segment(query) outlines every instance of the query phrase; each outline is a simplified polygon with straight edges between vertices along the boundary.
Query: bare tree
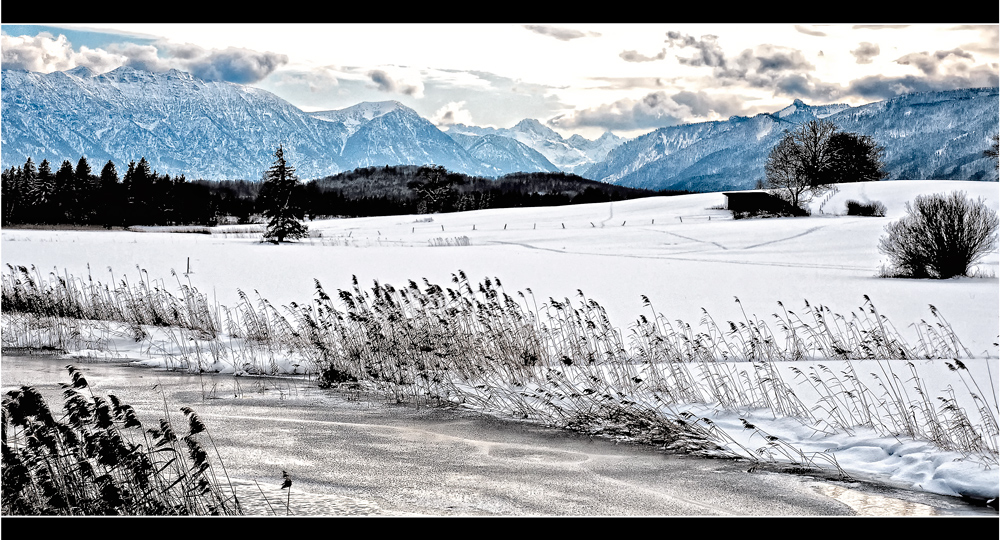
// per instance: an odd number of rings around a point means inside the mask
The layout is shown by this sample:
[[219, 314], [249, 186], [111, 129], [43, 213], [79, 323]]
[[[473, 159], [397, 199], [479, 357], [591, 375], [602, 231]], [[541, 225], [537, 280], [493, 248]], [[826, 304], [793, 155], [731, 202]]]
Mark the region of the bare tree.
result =
[[837, 153], [830, 143], [831, 138], [838, 130], [833, 123], [823, 120], [812, 120], [800, 126], [789, 134], [798, 148], [800, 173], [805, 181], [816, 190], [822, 190], [823, 186], [832, 183], [832, 174], [834, 169]]
[[813, 120], [799, 126], [785, 135], [769, 156], [765, 166], [766, 180], [763, 187], [796, 207], [809, 201], [811, 197], [827, 191], [831, 184], [844, 182], [877, 181], [886, 177], [882, 160], [885, 149], [870, 136], [838, 131], [834, 124], [825, 120]]
[[785, 136], [775, 147], [770, 154], [765, 167], [766, 179], [763, 187], [773, 192], [792, 205], [797, 206], [805, 202], [812, 187], [810, 186], [802, 165], [802, 156], [799, 148], [790, 136]]
[[885, 153], [885, 147], [878, 145], [872, 136], [845, 132], [836, 132], [828, 139], [828, 148], [832, 155], [831, 168], [827, 179], [832, 183], [863, 182], [881, 180], [889, 176], [884, 169], [883, 157]]

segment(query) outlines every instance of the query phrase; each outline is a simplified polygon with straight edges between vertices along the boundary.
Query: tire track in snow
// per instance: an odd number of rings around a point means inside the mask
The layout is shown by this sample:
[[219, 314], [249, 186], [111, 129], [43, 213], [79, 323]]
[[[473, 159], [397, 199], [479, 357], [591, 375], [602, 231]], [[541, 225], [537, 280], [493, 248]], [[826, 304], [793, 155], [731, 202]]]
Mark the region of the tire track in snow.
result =
[[751, 249], [762, 246], [782, 242], [807, 235], [812, 233], [827, 226], [826, 224], [821, 226], [813, 227], [801, 233], [791, 236], [784, 238], [769, 241], [756, 244], [742, 248], [743, 249]]
[[713, 259], [705, 258], [681, 257], [670, 255], [641, 255], [616, 253], [614, 254], [564, 250], [540, 247], [529, 244], [517, 242], [490, 241], [486, 244], [497, 244], [517, 246], [542, 251], [548, 251], [560, 254], [609, 257], [618, 258], [629, 258], [650, 260], [673, 260], [691, 262], [718, 263], [746, 265], [783, 267], [862, 271], [874, 271], [868, 267], [844, 265], [809, 263], [781, 262], [764, 262], [741, 260]]
[[660, 233], [667, 234], [691, 241], [698, 243], [710, 244], [718, 247], [723, 250], [727, 250], [730, 249], [716, 242], [712, 241], [707, 241], [694, 238], [667, 231], [658, 230], [646, 228], [645, 227], [641, 230]]

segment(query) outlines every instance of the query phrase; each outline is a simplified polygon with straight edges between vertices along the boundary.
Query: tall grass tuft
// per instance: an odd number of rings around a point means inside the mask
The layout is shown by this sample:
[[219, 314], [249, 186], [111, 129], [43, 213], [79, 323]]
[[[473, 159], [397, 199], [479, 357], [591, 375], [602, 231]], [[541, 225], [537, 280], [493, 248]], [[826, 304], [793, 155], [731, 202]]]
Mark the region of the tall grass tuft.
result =
[[199, 436], [208, 432], [194, 410], [182, 408], [188, 421], [188, 433], [180, 436], [168, 419], [161, 419], [156, 427], [144, 428], [133, 408], [113, 395], [99, 396], [93, 392], [82, 372], [68, 365], [71, 383], [62, 383], [65, 413], [58, 419], [38, 391], [28, 385], [9, 392], [3, 398], [2, 442], [3, 472], [2, 514], [23, 515], [233, 515], [242, 513], [231, 484], [224, 486], [216, 476]]
[[[509, 295], [497, 277], [473, 284], [461, 270], [444, 286], [421, 280], [399, 288], [376, 281], [367, 289], [354, 277], [351, 288], [329, 294], [317, 279], [313, 301], [276, 308], [258, 295], [255, 299], [240, 291], [240, 303], [232, 309], [213, 305], [189, 286], [174, 298], [142, 275], [135, 286], [123, 278], [116, 288], [53, 274], [46, 280], [24, 268], [13, 268], [3, 279], [4, 347], [17, 342], [53, 346], [82, 340], [99, 347], [113, 320], [151, 351], [156, 350], [151, 334], [169, 333], [173, 349], [162, 353], [189, 370], [229, 364], [235, 372], [278, 373], [283, 365], [306, 366], [306, 372], [317, 373], [321, 385], [383, 395], [396, 402], [451, 403], [613, 437], [626, 437], [693, 452], [714, 452], [739, 445], [706, 418], [688, 417], [694, 404], [731, 412], [761, 409], [779, 417], [793, 417], [826, 434], [870, 427], [885, 436], [904, 436], [932, 441], [940, 446], [997, 463], [997, 394], [992, 384], [985, 390], [960, 367], [962, 360], [974, 358], [939, 311], [930, 305], [931, 319], [912, 324], [918, 340], [909, 343], [866, 295], [863, 304], [846, 316], [807, 302], [801, 311], [782, 305], [766, 320], [745, 312], [738, 298], [742, 319], [718, 323], [705, 309], [698, 325], [666, 318], [643, 296], [643, 312], [624, 333], [612, 324], [602, 306], [579, 290], [573, 299], [536, 298], [530, 288]], [[933, 397], [911, 364], [927, 358], [951, 362], [977, 407], [964, 410], [952, 392]], [[768, 439], [767, 460], [788, 450], [785, 445]], [[824, 456], [796, 456], [796, 463], [822, 463]], [[753, 449], [742, 449], [743, 457], [765, 459]]]

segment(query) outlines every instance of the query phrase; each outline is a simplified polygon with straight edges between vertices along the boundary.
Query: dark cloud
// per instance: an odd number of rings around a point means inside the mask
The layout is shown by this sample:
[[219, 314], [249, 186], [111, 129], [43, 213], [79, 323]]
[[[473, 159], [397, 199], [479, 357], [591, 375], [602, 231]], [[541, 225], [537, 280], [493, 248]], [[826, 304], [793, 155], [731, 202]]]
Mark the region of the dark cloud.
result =
[[693, 115], [701, 117], [709, 117], [713, 113], [725, 117], [745, 113], [745, 100], [735, 95], [713, 96], [701, 91], [696, 92], [682, 91], [673, 95], [671, 99], [677, 104], [687, 106]]
[[717, 37], [713, 35], [707, 35], [698, 40], [689, 35], [685, 35], [675, 31], [668, 31], [666, 43], [672, 48], [693, 48], [697, 50], [695, 55], [687, 58], [677, 57], [681, 64], [696, 66], [701, 66], [722, 67], [725, 63], [725, 55], [721, 48], [716, 41]]
[[536, 25], [523, 25], [524, 28], [535, 33], [564, 41], [586, 37], [599, 37], [601, 34], [594, 32], [585, 32], [572, 29], [562, 28], [550, 26]]
[[946, 61], [960, 59], [974, 60], [973, 55], [960, 49], [954, 49], [949, 51], [937, 51], [932, 54], [925, 52], [907, 54], [895, 60], [896, 63], [907, 65], [913, 65], [919, 69], [926, 75], [932, 76], [938, 74], [942, 68], [947, 69]]
[[653, 92], [638, 100], [625, 99], [553, 118], [548, 122], [552, 127], [567, 129], [582, 127], [599, 127], [606, 130], [623, 130], [652, 129], [679, 124], [690, 115], [690, 108], [677, 103], [663, 92]]
[[[670, 30], [667, 34], [667, 42], [671, 47], [696, 49], [697, 53], [689, 58], [677, 57], [682, 64], [712, 67], [713, 84], [717, 86], [729, 86], [743, 84], [756, 88], [771, 89], [776, 95], [812, 99], [833, 99], [838, 93], [840, 86], [823, 83], [810, 73], [816, 69], [799, 50], [765, 43], [752, 49], [746, 49], [732, 57], [727, 57], [715, 40], [715, 36], [704, 36], [699, 39]], [[722, 108], [728, 111], [740, 108], [731, 106]]]
[[634, 50], [624, 51], [618, 55], [624, 60], [630, 62], [645, 62], [663, 60], [666, 56], [666, 49], [662, 49], [660, 53], [652, 57], [643, 55]]
[[165, 44], [161, 43], [160, 48], [162, 49], [171, 57], [182, 60], [193, 60], [197, 59], [205, 54], [204, 48], [193, 44], [181, 44], [177, 45], [173, 44]]
[[773, 81], [774, 93], [792, 97], [824, 102], [831, 102], [841, 98], [843, 88], [837, 84], [825, 83], [808, 74], [794, 73], [785, 75]]
[[367, 74], [371, 81], [375, 83], [378, 89], [383, 92], [394, 93], [413, 96], [419, 96], [423, 90], [419, 87], [414, 85], [407, 85], [399, 83], [386, 72], [381, 70], [370, 70]]
[[[752, 49], [746, 49], [734, 58], [726, 60], [712, 71], [714, 78], [726, 84], [745, 83], [757, 88], [769, 88], [786, 94], [802, 97], [801, 90], [788, 94], [792, 88], [802, 88], [801, 79], [813, 80], [808, 72], [813, 70], [814, 66], [808, 62], [802, 53], [797, 50], [765, 44]], [[789, 83], [796, 80], [796, 84]]]
[[255, 83], [266, 77], [276, 69], [289, 61], [286, 55], [267, 52], [262, 53], [255, 51], [230, 47], [222, 51], [214, 51], [206, 57], [194, 60], [188, 65], [190, 72], [195, 76], [206, 80], [223, 81], [245, 84]]
[[961, 45], [962, 49], [984, 54], [996, 54], [998, 49], [1000, 49], [1000, 25], [967, 25], [956, 27], [953, 30], [975, 30], [979, 32], [980, 38], [978, 41]]
[[125, 58], [124, 65], [138, 69], [154, 72], [160, 72], [169, 70], [171, 66], [159, 57], [159, 52], [156, 46], [150, 45], [140, 45], [132, 43], [125, 43], [123, 44], [113, 44], [109, 46], [109, 50]]
[[861, 64], [867, 64], [872, 62], [872, 58], [880, 54], [880, 50], [879, 45], [868, 42], [861, 42], [858, 47], [850, 52], [856, 59], [856, 63]]
[[137, 50], [133, 53], [122, 52], [129, 57], [129, 65], [136, 67], [145, 64], [152, 71], [174, 68], [179, 69], [206, 81], [223, 81], [241, 84], [250, 84], [260, 81], [272, 73], [276, 69], [288, 63], [287, 55], [270, 52], [262, 52], [234, 47], [208, 50], [190, 43], [178, 44], [158, 42], [144, 53]]
[[687, 58], [677, 57], [681, 64], [695, 66], [711, 66], [715, 77], [724, 80], [746, 80], [755, 86], [768, 86], [767, 81], [775, 78], [778, 73], [788, 71], [810, 71], [814, 69], [801, 52], [795, 49], [766, 44], [760, 45], [753, 49], [746, 49], [734, 58], [727, 58], [722, 49], [716, 41], [716, 36], [708, 35], [698, 39], [672, 31], [669, 31], [666, 42], [673, 48], [691, 48], [696, 49], [695, 55]]
[[549, 121], [549, 125], [555, 128], [599, 127], [605, 130], [620, 130], [625, 131], [660, 128], [711, 117], [715, 115], [723, 117], [747, 113], [744, 99], [733, 95], [722, 95], [716, 96], [700, 91], [683, 91], [670, 95], [662, 91], [650, 92], [639, 100], [625, 99], [565, 115], [558, 116]]
[[846, 95], [858, 96], [872, 101], [888, 99], [906, 93], [952, 90], [956, 89], [978, 87], [993, 87], [1000, 86], [1000, 78], [995, 70], [986, 66], [979, 66], [951, 75], [932, 77], [910, 75], [898, 77], [872, 76], [852, 81], [842, 93]]
[[[697, 38], [670, 30], [666, 42], [672, 48], [694, 49], [695, 53], [688, 57], [677, 57], [683, 65], [712, 67], [712, 83], [717, 87], [744, 85], [773, 91], [774, 95], [800, 98], [809, 101], [834, 102], [852, 97], [874, 100], [885, 99], [907, 92], [944, 90], [971, 87], [998, 86], [997, 66], [984, 64], [975, 65], [973, 56], [967, 49], [959, 48], [945, 51], [909, 53], [897, 59], [896, 63], [915, 66], [922, 74], [903, 77], [872, 76], [853, 81], [846, 86], [823, 82], [814, 75], [815, 68], [799, 50], [767, 44], [744, 50], [735, 56], [726, 56], [712, 35]], [[858, 63], [867, 63], [880, 53], [879, 46], [869, 42], [863, 42], [852, 52]], [[675, 103], [691, 106], [692, 110], [702, 112], [705, 107], [689, 96], [677, 95]], [[986, 48], [995, 41], [996, 30], [977, 26], [983, 33], [981, 44]], [[902, 27], [881, 25], [876, 27], [865, 26], [857, 28], [881, 29]]]
[[808, 62], [800, 51], [788, 48], [765, 44], [757, 47], [753, 52], [746, 50], [738, 56], [737, 63], [748, 70], [760, 73], [765, 72], [770, 72], [806, 70], [813, 70], [814, 66]]
[[812, 36], [823, 37], [827, 36], [827, 34], [823, 32], [812, 29], [801, 25], [795, 25], [795, 28], [798, 32]]

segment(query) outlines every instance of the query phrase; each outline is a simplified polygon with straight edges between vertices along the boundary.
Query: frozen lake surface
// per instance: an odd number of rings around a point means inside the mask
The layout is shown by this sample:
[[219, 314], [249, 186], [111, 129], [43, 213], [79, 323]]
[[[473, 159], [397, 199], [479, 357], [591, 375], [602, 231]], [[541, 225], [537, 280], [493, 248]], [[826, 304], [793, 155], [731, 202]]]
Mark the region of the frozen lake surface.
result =
[[[748, 474], [748, 462], [667, 455], [653, 448], [623, 444], [529, 424], [502, 420], [462, 410], [393, 405], [317, 388], [314, 382], [302, 380], [188, 374], [107, 362], [75, 362], [98, 395], [112, 393], [135, 407], [144, 425], [163, 416], [165, 398], [175, 422], [183, 405], [192, 407], [207, 426], [246, 509], [249, 514], [339, 515], [650, 516], [763, 516], [930, 515], [997, 516], [993, 510], [965, 505], [955, 498], [759, 469]], [[3, 357], [2, 384], [5, 392], [23, 384], [32, 384], [48, 398], [54, 410], [61, 404], [59, 382], [67, 382], [66, 360], [55, 357], [8, 357]], [[293, 479], [291, 494], [280, 489], [283, 470]]]

